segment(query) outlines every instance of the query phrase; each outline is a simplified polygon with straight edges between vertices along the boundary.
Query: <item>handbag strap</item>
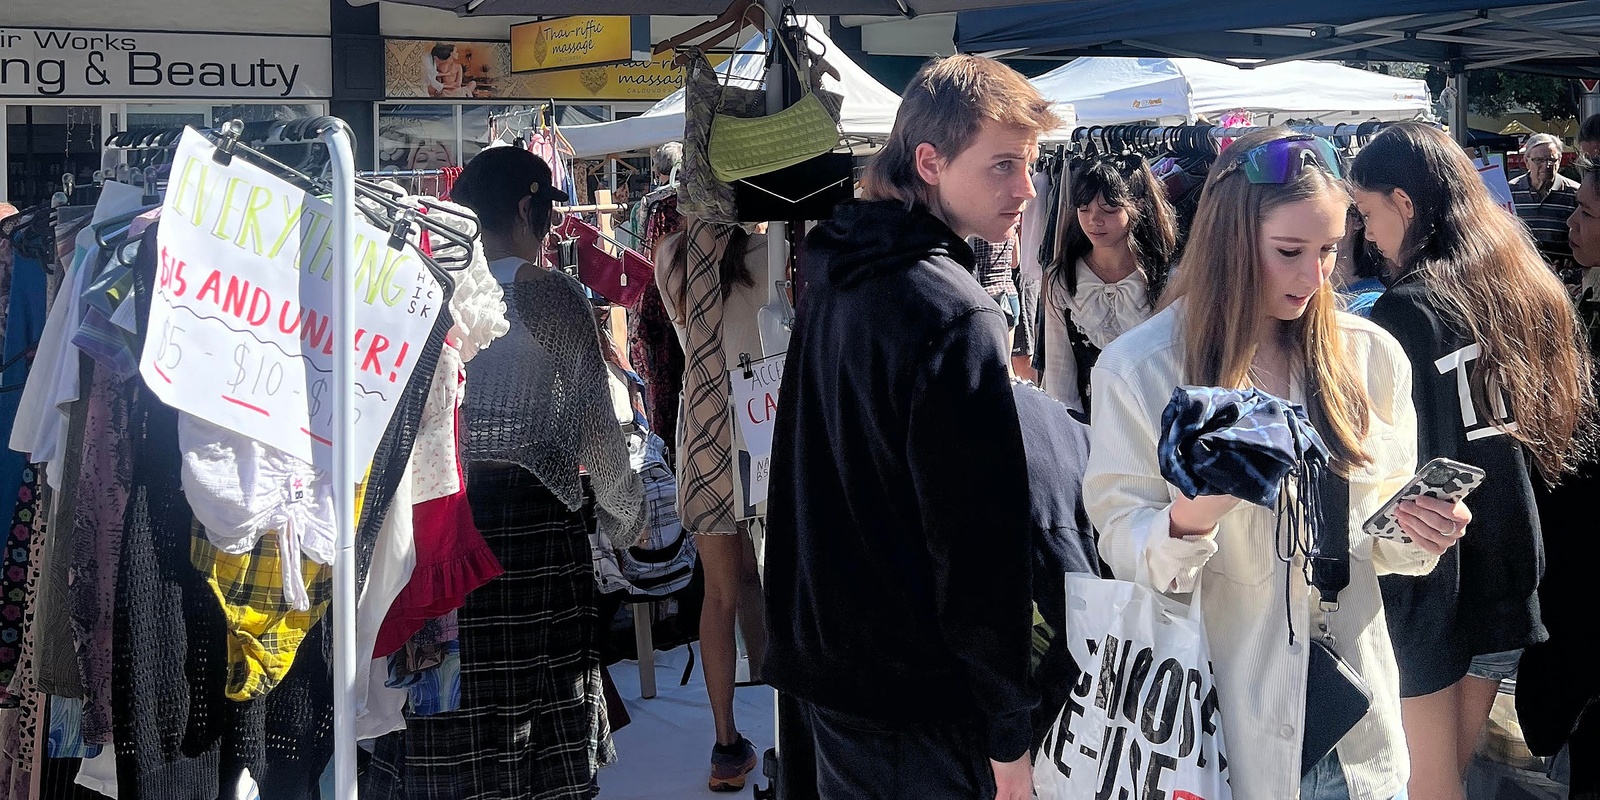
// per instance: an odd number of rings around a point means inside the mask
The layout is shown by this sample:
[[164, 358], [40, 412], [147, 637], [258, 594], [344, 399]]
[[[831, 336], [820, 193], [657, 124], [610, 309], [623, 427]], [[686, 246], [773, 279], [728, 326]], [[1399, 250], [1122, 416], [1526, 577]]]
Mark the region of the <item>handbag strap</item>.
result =
[[[1316, 466], [1317, 497], [1315, 507], [1310, 517], [1314, 527], [1305, 555], [1309, 568], [1308, 580], [1318, 593], [1319, 605], [1324, 612], [1331, 613], [1338, 609], [1338, 595], [1350, 583], [1349, 550], [1349, 517], [1350, 487], [1348, 479], [1335, 470], [1331, 463], [1323, 463]], [[1314, 425], [1322, 426], [1324, 422], [1321, 406], [1312, 399], [1307, 410]]]
[[[1291, 562], [1297, 550], [1304, 554], [1306, 580], [1317, 591], [1320, 609], [1327, 615], [1338, 610], [1338, 594], [1350, 583], [1349, 548], [1349, 482], [1318, 454], [1311, 454], [1296, 432], [1296, 451], [1301, 461], [1294, 471], [1297, 476], [1299, 513], [1280, 509], [1279, 524], [1290, 525], [1288, 551], [1278, 553], [1285, 562]], [[1322, 419], [1318, 405], [1312, 401], [1307, 409], [1313, 424]], [[1325, 620], [1319, 628], [1324, 640], [1331, 646], [1334, 640]], [[1291, 604], [1292, 575], [1285, 575], [1285, 602]], [[1292, 610], [1285, 608], [1289, 618], [1289, 640], [1292, 645], [1295, 641]], [[1293, 412], [1288, 412], [1290, 430], [1298, 431]]]
[[1307, 555], [1310, 566], [1310, 581], [1319, 594], [1319, 601], [1323, 611], [1332, 612], [1338, 609], [1338, 595], [1350, 583], [1349, 548], [1349, 508], [1350, 486], [1348, 480], [1332, 469], [1325, 469], [1319, 482], [1319, 497], [1318, 522], [1311, 550]]
[[[772, 19], [770, 12], [762, 5], [756, 4], [751, 8], [760, 10], [766, 22], [773, 26], [769, 29], [772, 39], [776, 40], [796, 73], [801, 78], [800, 82], [802, 96], [810, 93], [809, 80], [794, 53], [789, 47], [785, 39], [782, 26]], [[730, 87], [733, 68], [733, 58], [730, 57], [723, 75], [722, 87], [725, 92]], [[762, 81], [766, 79], [767, 75], [763, 75]], [[719, 108], [721, 103], [719, 98]]]

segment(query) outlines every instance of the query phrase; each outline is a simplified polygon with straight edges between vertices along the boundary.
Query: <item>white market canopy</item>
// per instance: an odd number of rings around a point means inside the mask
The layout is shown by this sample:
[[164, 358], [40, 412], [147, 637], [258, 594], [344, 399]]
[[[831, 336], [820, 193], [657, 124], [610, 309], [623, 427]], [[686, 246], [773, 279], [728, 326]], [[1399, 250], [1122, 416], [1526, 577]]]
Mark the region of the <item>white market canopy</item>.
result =
[[1045, 97], [1074, 106], [1079, 126], [1108, 125], [1154, 120], [1164, 124], [1191, 123], [1202, 117], [1213, 120], [1234, 109], [1255, 111], [1257, 126], [1293, 119], [1315, 118], [1323, 124], [1357, 123], [1371, 119], [1389, 122], [1429, 117], [1433, 103], [1424, 81], [1394, 77], [1326, 62], [1294, 61], [1253, 69], [1240, 68], [1202, 59], [1182, 58], [1082, 57], [1032, 80]]
[[[829, 75], [823, 78], [824, 89], [842, 94], [841, 128], [846, 137], [879, 138], [887, 136], [899, 105], [899, 98], [847, 57], [827, 36], [824, 27], [812, 17], [800, 18], [809, 34], [817, 40], [809, 42], [813, 52], [821, 52], [827, 62], [838, 70], [841, 80], [836, 82]], [[679, 89], [639, 116], [615, 121], [562, 128], [562, 133], [580, 158], [591, 158], [607, 154], [643, 150], [683, 138], [685, 122], [685, 90]], [[758, 34], [747, 41], [731, 59], [717, 68], [719, 79], [731, 68], [731, 85], [754, 89], [762, 87], [765, 71], [764, 38]], [[819, 50], [818, 41], [826, 44], [826, 50]]]

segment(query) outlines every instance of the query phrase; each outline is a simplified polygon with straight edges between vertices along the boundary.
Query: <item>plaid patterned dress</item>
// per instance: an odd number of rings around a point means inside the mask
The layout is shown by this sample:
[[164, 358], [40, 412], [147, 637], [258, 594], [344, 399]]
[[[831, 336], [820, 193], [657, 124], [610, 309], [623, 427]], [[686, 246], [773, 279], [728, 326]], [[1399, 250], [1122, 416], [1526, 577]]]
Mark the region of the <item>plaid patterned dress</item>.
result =
[[361, 797], [415, 800], [558, 800], [595, 798], [597, 769], [614, 759], [600, 676], [599, 622], [587, 529], [580, 512], [570, 511], [522, 467], [478, 465], [468, 471], [468, 493], [476, 524], [506, 572], [469, 595], [459, 613], [461, 709], [428, 716], [407, 713], [407, 729], [378, 739]]

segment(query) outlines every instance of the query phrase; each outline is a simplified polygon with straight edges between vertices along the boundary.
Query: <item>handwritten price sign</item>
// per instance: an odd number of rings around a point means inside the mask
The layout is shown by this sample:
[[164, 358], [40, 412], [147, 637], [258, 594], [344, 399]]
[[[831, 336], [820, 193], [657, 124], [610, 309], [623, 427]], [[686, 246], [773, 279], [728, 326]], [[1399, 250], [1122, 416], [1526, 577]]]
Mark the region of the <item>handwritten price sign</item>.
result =
[[[331, 205], [238, 158], [225, 167], [212, 159], [213, 145], [192, 129], [180, 141], [158, 231], [159, 267], [140, 373], [156, 395], [169, 405], [312, 462], [326, 464], [333, 441], [331, 389], [335, 346], [332, 326], [334, 246]], [[414, 248], [390, 249], [387, 233], [356, 218], [356, 251], [346, 255], [357, 295], [354, 348], [356, 363], [353, 445], [360, 464], [370, 461], [438, 314], [442, 291]]]
[[748, 513], [753, 514], [753, 507], [767, 500], [769, 490], [771, 457], [778, 399], [786, 361], [786, 355], [778, 355], [750, 364], [748, 377], [743, 366], [728, 371], [732, 388], [731, 404], [736, 426], [734, 444], [735, 473], [738, 484], [744, 488], [744, 505]]

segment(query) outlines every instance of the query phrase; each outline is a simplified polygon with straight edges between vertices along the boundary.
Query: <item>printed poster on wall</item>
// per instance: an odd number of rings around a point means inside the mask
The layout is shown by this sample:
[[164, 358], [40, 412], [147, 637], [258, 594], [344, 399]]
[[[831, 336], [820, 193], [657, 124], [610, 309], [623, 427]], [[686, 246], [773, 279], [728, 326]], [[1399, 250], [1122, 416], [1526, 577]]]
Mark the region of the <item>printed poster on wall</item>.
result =
[[731, 410], [735, 422], [733, 448], [736, 484], [743, 499], [744, 512], [740, 518], [756, 517], [755, 507], [768, 499], [771, 456], [779, 396], [787, 355], [780, 354], [750, 363], [748, 370], [743, 366], [728, 370], [731, 386]]
[[[251, 437], [318, 466], [331, 465], [334, 351], [332, 273], [336, 248], [332, 230], [333, 206], [236, 157], [226, 166], [213, 160], [214, 147], [203, 135], [187, 129], [176, 151], [157, 238], [159, 265], [140, 370], [145, 382], [163, 402], [207, 421]], [[356, 216], [355, 249], [346, 265], [356, 290], [354, 449], [357, 464], [369, 463], [438, 315], [443, 293], [414, 248], [392, 249], [387, 234]]]
[[[534, 73], [513, 73], [511, 47], [509, 42], [407, 40], [386, 40], [386, 94], [389, 99], [511, 99], [573, 101], [657, 101], [683, 87], [685, 71], [672, 65], [673, 53], [657, 56], [654, 60]], [[718, 66], [730, 56], [721, 53], [709, 59]]]

